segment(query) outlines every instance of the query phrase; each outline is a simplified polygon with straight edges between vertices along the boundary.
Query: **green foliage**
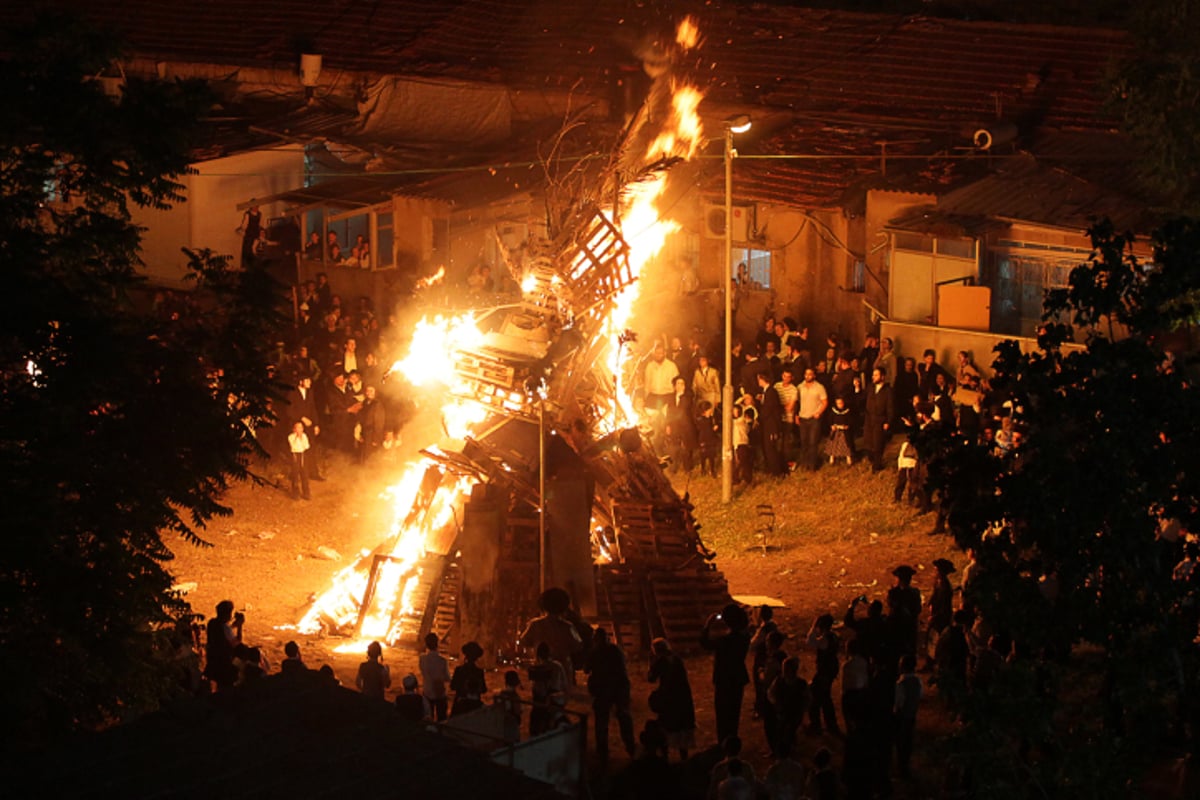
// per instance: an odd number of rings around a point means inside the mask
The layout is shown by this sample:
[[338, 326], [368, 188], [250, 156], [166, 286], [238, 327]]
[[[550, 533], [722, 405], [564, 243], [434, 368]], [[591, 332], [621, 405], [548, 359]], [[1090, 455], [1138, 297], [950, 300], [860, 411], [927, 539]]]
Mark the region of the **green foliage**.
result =
[[1111, 77], [1110, 106], [1119, 116], [1138, 148], [1141, 172], [1148, 186], [1165, 195], [1170, 208], [1194, 214], [1200, 212], [1200, 138], [1195, 134], [1200, 128], [1200, 5], [1194, 0], [1148, 0], [1135, 4], [1132, 23], [1133, 45], [1127, 58], [1115, 68]]
[[83, 29], [69, 19], [52, 18], [27, 31], [13, 31], [0, 66], [0, 266], [9, 302], [0, 322], [0, 473], [6, 501], [0, 507], [0, 712], [11, 723], [10, 735], [28, 742], [66, 730], [95, 727], [155, 706], [172, 687], [162, 630], [189, 609], [172, 591], [166, 531], [196, 543], [205, 521], [224, 513], [220, 490], [249, 475], [247, 464], [256, 446], [249, 427], [268, 420], [265, 344], [274, 340], [279, 292], [261, 272], [239, 273], [210, 253], [192, 254], [200, 313], [169, 320], [137, 304], [139, 230], [130, 220], [129, 203], [166, 208], [181, 200], [179, 177], [187, 171], [189, 149], [209, 100], [204, 86], [194, 82], [128, 82], [120, 99], [109, 98], [92, 78], [114, 55], [111, 37]]
[[[1184, 687], [1179, 676], [1196, 674], [1195, 630], [1184, 630], [1177, 610], [1182, 588], [1170, 579], [1175, 556], [1157, 537], [1160, 513], [1197, 531], [1200, 486], [1190, 468], [1200, 445], [1200, 395], [1160, 347], [1162, 334], [1190, 323], [1200, 279], [1200, 239], [1195, 221], [1178, 220], [1157, 235], [1152, 269], [1130, 254], [1131, 238], [1101, 224], [1092, 231], [1095, 252], [1090, 262], [1072, 271], [1068, 288], [1047, 293], [1045, 321], [1037, 352], [1023, 354], [1014, 341], [999, 345], [995, 365], [999, 385], [1012, 396], [1017, 418], [1026, 429], [1024, 445], [1014, 455], [1000, 459], [958, 436], [930, 434], [921, 444], [949, 509], [950, 529], [960, 546], [976, 548], [982, 571], [972, 596], [989, 624], [1014, 636], [1030, 657], [1024, 669], [1065, 674], [1060, 692], [1035, 691], [1038, 681], [981, 696], [965, 712], [956, 745], [979, 782], [998, 797], [1029, 793], [1084, 797], [1127, 796], [1127, 782], [1164, 741], [1164, 720], [1176, 720]], [[990, 750], [1007, 758], [972, 758]], [[1078, 336], [1086, 343], [1082, 350], [1068, 345]], [[1091, 675], [1096, 685], [1079, 695]]]

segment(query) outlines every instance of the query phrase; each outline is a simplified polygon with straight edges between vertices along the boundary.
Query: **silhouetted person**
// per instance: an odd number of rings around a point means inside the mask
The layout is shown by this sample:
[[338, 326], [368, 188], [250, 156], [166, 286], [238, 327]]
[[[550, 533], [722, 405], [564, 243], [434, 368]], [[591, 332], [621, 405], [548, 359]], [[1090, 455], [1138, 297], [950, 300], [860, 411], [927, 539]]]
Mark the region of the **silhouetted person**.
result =
[[624, 654], [621, 649], [609, 640], [607, 629], [598, 628], [594, 631], [591, 651], [585, 668], [588, 673], [587, 688], [592, 698], [597, 752], [602, 764], [606, 764], [609, 753], [609, 724], [610, 712], [615, 711], [621, 739], [630, 758], [634, 757], [636, 750], [630, 706], [630, 684]]
[[216, 684], [218, 690], [230, 689], [235, 683], [239, 675], [233, 662], [236, 646], [241, 643], [244, 617], [240, 612], [235, 615], [233, 601], [223, 600], [216, 607], [216, 616], [206, 623], [206, 663], [204, 676]]
[[415, 722], [422, 722], [425, 718], [426, 714], [424, 698], [418, 692], [418, 679], [410, 672], [402, 680], [402, 693], [396, 696], [394, 702], [398, 714], [403, 718]]
[[439, 641], [437, 634], [430, 632], [425, 638], [426, 652], [419, 657], [419, 667], [422, 677], [423, 695], [429, 707], [430, 716], [436, 721], [441, 722], [447, 718], [448, 704], [448, 690], [451, 679], [447, 659], [438, 652]]
[[[710, 615], [701, 630], [700, 647], [714, 652], [713, 672], [714, 704], [718, 741], [738, 733], [744, 690], [750, 679], [745, 662], [750, 640], [748, 616], [739, 604], [731, 603], [719, 614]], [[714, 638], [711, 632], [712, 624], [720, 619], [729, 629], [725, 635]]]
[[367, 652], [368, 660], [360, 664], [356, 678], [356, 686], [364, 696], [370, 697], [381, 700], [385, 699], [385, 691], [390, 685], [391, 681], [388, 667], [382, 663], [382, 647], [378, 642], [374, 641], [368, 645]]
[[294, 641], [290, 641], [285, 644], [284, 652], [286, 656], [280, 665], [280, 673], [290, 678], [294, 678], [301, 675], [307, 674], [309, 671], [302, 659], [299, 647]]
[[483, 654], [482, 648], [476, 641], [469, 641], [462, 646], [462, 653], [466, 661], [455, 669], [449, 687], [456, 693], [450, 715], [451, 717], [483, 707], [482, 695], [487, 692], [484, 672], [476, 663]]
[[686, 666], [681, 658], [672, 651], [666, 639], [657, 637], [652, 644], [653, 655], [647, 677], [650, 682], [658, 682], [658, 688], [650, 694], [650, 710], [657, 715], [657, 719], [666, 737], [668, 746], [678, 749], [681, 759], [687, 760], [690, 749], [695, 746], [695, 708]]

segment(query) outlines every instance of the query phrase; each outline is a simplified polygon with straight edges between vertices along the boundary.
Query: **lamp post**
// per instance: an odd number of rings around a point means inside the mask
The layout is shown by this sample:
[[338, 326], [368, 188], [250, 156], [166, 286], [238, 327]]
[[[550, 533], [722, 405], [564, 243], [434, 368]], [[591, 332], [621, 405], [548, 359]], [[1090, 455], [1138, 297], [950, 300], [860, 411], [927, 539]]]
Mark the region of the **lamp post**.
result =
[[729, 504], [732, 498], [734, 453], [732, 423], [733, 387], [732, 383], [733, 283], [732, 223], [733, 219], [732, 192], [732, 160], [737, 156], [733, 144], [733, 134], [747, 132], [751, 126], [750, 118], [744, 114], [725, 120], [724, 127], [725, 212], [724, 327], [724, 383], [722, 393], [722, 503]]

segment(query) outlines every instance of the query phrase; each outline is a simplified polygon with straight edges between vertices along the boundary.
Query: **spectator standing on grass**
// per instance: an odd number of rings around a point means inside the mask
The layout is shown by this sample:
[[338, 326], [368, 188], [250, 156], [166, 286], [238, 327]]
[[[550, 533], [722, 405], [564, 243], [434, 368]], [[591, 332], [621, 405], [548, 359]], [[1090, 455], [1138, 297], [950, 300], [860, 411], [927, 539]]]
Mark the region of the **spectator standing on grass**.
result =
[[831, 410], [830, 431], [824, 446], [824, 453], [828, 458], [831, 465], [838, 459], [844, 458], [848, 466], [852, 463], [852, 415], [851, 410], [847, 403], [846, 397], [839, 396], [834, 399], [834, 404]]
[[864, 446], [867, 452], [873, 473], [883, 470], [882, 458], [894, 414], [893, 395], [885, 381], [885, 376], [879, 367], [872, 370], [871, 383], [866, 390], [864, 429]]
[[709, 402], [715, 407], [721, 404], [721, 380], [718, 370], [710, 365], [707, 355], [700, 355], [697, 360], [698, 364], [692, 377], [692, 388], [694, 396], [699, 400]]
[[385, 699], [385, 692], [391, 682], [389, 668], [382, 661], [382, 647], [378, 642], [374, 641], [368, 645], [367, 652], [368, 660], [360, 664], [356, 679], [356, 685], [360, 692], [365, 696], [381, 700]]
[[[731, 602], [718, 614], [710, 615], [701, 630], [700, 641], [701, 648], [714, 652], [713, 671], [714, 705], [718, 741], [722, 741], [738, 732], [744, 690], [750, 679], [745, 663], [750, 641], [748, 616], [741, 606]], [[723, 621], [728, 630], [724, 635], [713, 637], [712, 628], [716, 621]]]
[[422, 677], [423, 695], [429, 707], [429, 715], [439, 723], [447, 718], [448, 704], [448, 688], [451, 679], [447, 659], [438, 652], [439, 640], [436, 633], [428, 633], [424, 640], [426, 652], [419, 657], [419, 667]]
[[651, 683], [658, 682], [658, 688], [651, 692], [649, 699], [650, 710], [657, 715], [657, 720], [667, 740], [667, 747], [677, 749], [682, 760], [687, 760], [690, 749], [695, 746], [695, 708], [686, 666], [681, 658], [672, 651], [666, 639], [659, 637], [652, 644], [653, 655], [647, 677]]
[[707, 475], [714, 478], [718, 477], [719, 470], [721, 435], [718, 423], [715, 418], [715, 407], [707, 401], [701, 401], [697, 409], [697, 416], [696, 420], [699, 463], [701, 475]]
[[824, 386], [816, 380], [815, 370], [807, 369], [804, 374], [804, 379], [798, 388], [798, 427], [800, 450], [799, 462], [806, 470], [816, 470], [819, 457], [819, 448], [821, 432], [821, 421], [828, 404], [828, 394]]
[[782, 420], [783, 410], [779, 396], [772, 386], [768, 372], [759, 372], [757, 377], [758, 391], [758, 421], [761, 435], [764, 469], [768, 475], [779, 476], [785, 473], [783, 449], [783, 424]]

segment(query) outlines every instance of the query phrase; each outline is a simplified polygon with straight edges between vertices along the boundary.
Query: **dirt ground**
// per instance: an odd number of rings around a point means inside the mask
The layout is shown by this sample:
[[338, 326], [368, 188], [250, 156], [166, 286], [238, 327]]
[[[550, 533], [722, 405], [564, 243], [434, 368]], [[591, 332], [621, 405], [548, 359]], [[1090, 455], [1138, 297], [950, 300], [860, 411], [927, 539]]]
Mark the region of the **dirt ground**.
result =
[[[891, 501], [895, 469], [872, 475], [867, 464], [825, 466], [816, 473], [797, 472], [779, 480], [767, 479], [737, 493], [728, 508], [721, 503], [719, 479], [676, 477], [677, 488], [692, 499], [705, 543], [717, 552], [716, 564], [727, 578], [733, 596], [767, 596], [782, 603], [775, 619], [791, 638], [785, 649], [802, 657], [805, 675], [812, 675], [812, 654], [803, 652], [802, 642], [815, 616], [828, 610], [840, 618], [850, 600], [861, 593], [880, 598], [892, 584], [891, 568], [904, 562], [919, 570], [914, 582], [927, 596], [934, 558], [946, 556], [961, 566], [963, 558], [946, 537], [929, 535], [934, 519]], [[299, 634], [293, 629], [313, 597], [328, 587], [332, 577], [362, 550], [373, 547], [381, 537], [386, 507], [379, 492], [398, 477], [398, 469], [374, 465], [364, 468], [335, 457], [326, 464], [326, 481], [312, 483], [312, 501], [292, 501], [282, 487], [239, 485], [226, 498], [234, 513], [213, 523], [204, 534], [213, 547], [200, 549], [179, 542], [171, 569], [195, 611], [210, 615], [218, 601], [228, 598], [246, 615], [245, 640], [262, 647], [273, 666], [280, 662], [285, 641], [296, 640], [309, 666], [331, 665], [342, 682], [350, 686], [364, 654], [333, 652], [347, 640]], [[701, 750], [715, 743], [709, 658], [700, 653], [687, 658], [698, 718], [697, 745]], [[762, 728], [751, 717], [748, 691], [742, 726], [746, 755], [762, 775], [768, 765]], [[646, 663], [632, 662], [635, 725], [648, 718]], [[391, 648], [384, 653], [397, 689], [401, 675], [416, 670], [416, 653]], [[805, 761], [823, 744], [838, 753], [841, 742], [828, 736], [801, 739], [798, 757]], [[766, 503], [775, 516], [765, 555], [757, 532], [765, 520], [758, 511]], [[918, 779], [917, 783], [897, 786], [899, 796], [923, 797], [933, 792]], [[947, 724], [930, 706], [920, 727], [931, 734]], [[587, 695], [580, 690], [570, 705], [586, 713]], [[623, 753], [613, 724], [612, 753]], [[501, 686], [500, 674], [489, 674], [489, 687]], [[614, 769], [625, 756], [614, 756]]]

